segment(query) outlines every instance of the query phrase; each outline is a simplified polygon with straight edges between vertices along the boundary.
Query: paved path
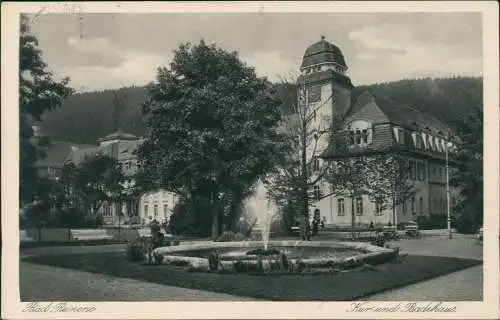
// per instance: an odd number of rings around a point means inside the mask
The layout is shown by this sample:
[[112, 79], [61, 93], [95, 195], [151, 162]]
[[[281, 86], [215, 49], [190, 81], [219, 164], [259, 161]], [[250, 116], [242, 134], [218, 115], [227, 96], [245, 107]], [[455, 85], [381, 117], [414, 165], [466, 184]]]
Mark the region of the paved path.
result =
[[[428, 280], [415, 284], [377, 294], [364, 298], [363, 300], [387, 301], [396, 300], [408, 300], [417, 301], [421, 300], [432, 301], [479, 301], [483, 299], [483, 265], [480, 265]], [[402, 251], [417, 255], [440, 256], [482, 260], [483, 254], [483, 246], [481, 242], [476, 241], [472, 235], [453, 234], [452, 239], [448, 239], [446, 231], [443, 235], [435, 234], [431, 237], [424, 237], [420, 239], [410, 240], [402, 240], [390, 243], [393, 246], [399, 246]]]
[[181, 288], [110, 276], [35, 264], [24, 262], [20, 262], [20, 283], [21, 301], [237, 301], [252, 300], [248, 298], [206, 291]]

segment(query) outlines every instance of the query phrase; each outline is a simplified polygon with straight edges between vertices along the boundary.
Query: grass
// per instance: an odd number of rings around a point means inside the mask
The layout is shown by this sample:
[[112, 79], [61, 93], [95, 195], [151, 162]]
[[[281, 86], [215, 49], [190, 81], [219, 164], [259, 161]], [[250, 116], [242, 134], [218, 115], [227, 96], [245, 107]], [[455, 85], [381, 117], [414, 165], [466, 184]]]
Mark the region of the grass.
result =
[[96, 253], [34, 256], [23, 259], [29, 262], [61, 267], [126, 278], [179, 287], [203, 290], [261, 299], [281, 301], [348, 301], [358, 299], [373, 294], [398, 287], [411, 284], [470, 267], [482, 264], [483, 261], [455, 258], [408, 255], [396, 263], [389, 263], [377, 266], [375, 270], [356, 270], [331, 274], [273, 275], [260, 276], [241, 274], [192, 273], [188, 271], [186, 267], [167, 265], [144, 265], [125, 261], [125, 253], [117, 252], [111, 253]]

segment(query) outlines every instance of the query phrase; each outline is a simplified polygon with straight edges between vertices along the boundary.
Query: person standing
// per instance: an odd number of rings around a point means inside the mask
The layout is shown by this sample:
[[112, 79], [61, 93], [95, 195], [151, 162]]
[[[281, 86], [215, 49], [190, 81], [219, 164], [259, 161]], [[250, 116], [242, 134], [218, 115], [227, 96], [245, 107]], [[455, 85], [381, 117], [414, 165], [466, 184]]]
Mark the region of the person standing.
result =
[[318, 233], [320, 222], [321, 224], [320, 217], [320, 211], [319, 209], [315, 209], [314, 211], [313, 222], [313, 233], [311, 234], [315, 235]]

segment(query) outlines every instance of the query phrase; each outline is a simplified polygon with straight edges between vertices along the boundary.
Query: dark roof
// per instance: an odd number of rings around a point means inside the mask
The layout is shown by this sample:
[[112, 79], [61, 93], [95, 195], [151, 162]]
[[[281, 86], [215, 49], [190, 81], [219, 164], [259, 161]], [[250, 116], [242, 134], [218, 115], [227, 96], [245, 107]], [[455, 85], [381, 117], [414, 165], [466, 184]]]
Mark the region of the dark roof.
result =
[[71, 162], [77, 165], [87, 157], [99, 155], [107, 155], [116, 159], [119, 161], [131, 159], [136, 157], [134, 153], [138, 146], [144, 142], [144, 139], [139, 139], [132, 141], [121, 141], [109, 144], [105, 146], [94, 146], [87, 148], [83, 148], [74, 150], [68, 154], [66, 158], [66, 162]]
[[134, 135], [127, 133], [123, 132], [120, 130], [117, 131], [112, 133], [98, 140], [100, 142], [104, 141], [117, 140], [136, 140], [139, 138]]
[[310, 66], [318, 64], [327, 62], [332, 63], [336, 63], [342, 66], [347, 67], [344, 57], [341, 51], [338, 47], [327, 41], [323, 37], [320, 41], [313, 44], [308, 47], [305, 52], [301, 66], [301, 69]]
[[37, 161], [37, 166], [42, 167], [53, 167], [55, 168], [62, 167], [65, 161], [69, 154], [74, 150], [82, 148], [88, 148], [92, 146], [88, 145], [83, 145], [58, 141], [52, 141], [49, 146], [41, 148], [45, 156]]
[[443, 136], [450, 131], [450, 128], [432, 116], [428, 114], [407, 105], [399, 103], [389, 98], [376, 95], [370, 93], [374, 98], [377, 105], [388, 118], [391, 123], [398, 125], [406, 129], [428, 133], [439, 136]]
[[[347, 133], [332, 140], [328, 147], [322, 155], [324, 157], [339, 157], [394, 152], [409, 152], [416, 156], [429, 158], [443, 160], [445, 156], [443, 152], [435, 151], [431, 149], [418, 149], [411, 136], [412, 131], [422, 132], [436, 136], [441, 137], [450, 132], [450, 128], [432, 116], [428, 114], [406, 105], [398, 103], [389, 98], [375, 95], [369, 91], [364, 91], [358, 98], [349, 110], [345, 119], [348, 119], [365, 106], [373, 99], [378, 107], [387, 117], [388, 122], [375, 125], [371, 144], [360, 148], [356, 146], [347, 148], [345, 146], [345, 142], [347, 138]], [[404, 130], [404, 144], [397, 144], [395, 138], [393, 131], [393, 126], [401, 126]]]
[[308, 84], [323, 83], [330, 82], [333, 80], [340, 84], [345, 86], [348, 88], [354, 88], [350, 78], [346, 76], [329, 69], [326, 70], [305, 75], [300, 75], [297, 81], [302, 84], [304, 81]]

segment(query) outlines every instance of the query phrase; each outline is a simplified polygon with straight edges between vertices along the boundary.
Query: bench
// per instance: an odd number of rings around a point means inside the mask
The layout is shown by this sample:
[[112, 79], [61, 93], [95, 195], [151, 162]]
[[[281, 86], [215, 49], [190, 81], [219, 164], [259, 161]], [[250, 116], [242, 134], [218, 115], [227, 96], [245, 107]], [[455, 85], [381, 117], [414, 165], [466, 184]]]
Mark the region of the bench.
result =
[[113, 238], [113, 236], [107, 234], [107, 231], [103, 229], [71, 229], [70, 231], [73, 239], [76, 240], [81, 240], [85, 241], [92, 240], [108, 240]]
[[33, 242], [33, 238], [29, 236], [26, 230], [20, 230], [20, 242]]
[[418, 225], [412, 224], [408, 225], [407, 224], [404, 228], [405, 232], [406, 235], [413, 238], [414, 237], [419, 237], [420, 235], [420, 233]]
[[297, 235], [301, 234], [300, 233], [300, 227], [296, 226], [292, 227], [291, 226], [291, 230], [292, 234]]

